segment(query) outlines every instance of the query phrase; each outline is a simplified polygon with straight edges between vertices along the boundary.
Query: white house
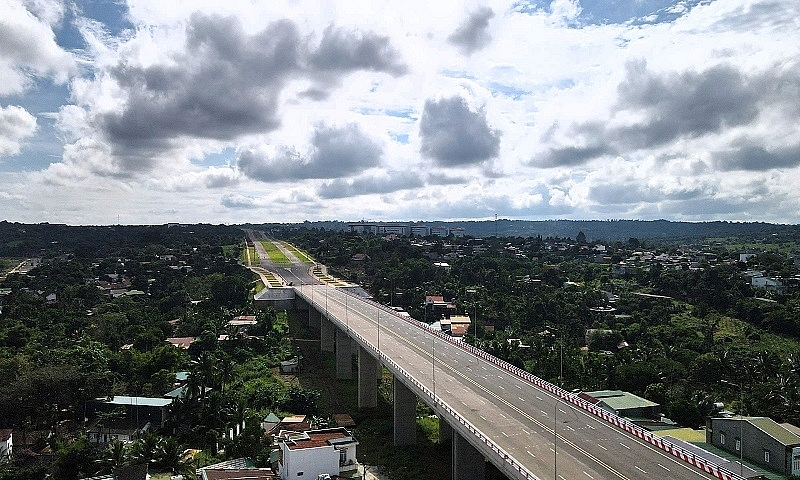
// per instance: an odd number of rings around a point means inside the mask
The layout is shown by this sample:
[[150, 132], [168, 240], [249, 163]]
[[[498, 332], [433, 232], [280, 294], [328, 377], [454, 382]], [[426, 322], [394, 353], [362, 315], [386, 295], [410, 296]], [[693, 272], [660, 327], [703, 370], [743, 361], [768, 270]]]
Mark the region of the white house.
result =
[[356, 447], [358, 443], [344, 427], [306, 431], [305, 432], [281, 431], [276, 439], [281, 445], [280, 477], [284, 480], [293, 479], [309, 479], [316, 480], [320, 474], [337, 475], [357, 468], [356, 455]]

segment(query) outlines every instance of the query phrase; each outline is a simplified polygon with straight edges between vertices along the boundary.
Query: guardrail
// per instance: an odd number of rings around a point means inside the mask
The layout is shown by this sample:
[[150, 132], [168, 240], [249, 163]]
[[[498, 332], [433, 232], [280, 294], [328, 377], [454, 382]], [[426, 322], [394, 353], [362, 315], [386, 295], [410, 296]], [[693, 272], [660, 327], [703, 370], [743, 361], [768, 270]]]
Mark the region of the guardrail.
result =
[[[444, 341], [488, 362], [505, 371], [539, 388], [547, 391], [560, 399], [586, 411], [701, 470], [723, 480], [747, 480], [738, 474], [694, 454], [625, 419], [592, 404], [580, 397], [515, 366], [462, 341], [457, 341], [450, 336], [438, 331], [432, 330], [429, 325], [409, 317], [400, 315], [394, 310], [379, 303], [356, 295], [346, 291], [339, 290], [343, 293], [375, 307], [394, 316], [395, 318], [420, 328]], [[337, 318], [343, 327], [362, 342], [385, 363], [389, 364], [430, 398], [434, 405], [438, 405], [488, 447], [497, 454], [516, 471], [527, 479], [538, 480], [536, 476], [527, 470], [472, 424], [428, 389], [390, 358], [381, 352], [365, 338]]]

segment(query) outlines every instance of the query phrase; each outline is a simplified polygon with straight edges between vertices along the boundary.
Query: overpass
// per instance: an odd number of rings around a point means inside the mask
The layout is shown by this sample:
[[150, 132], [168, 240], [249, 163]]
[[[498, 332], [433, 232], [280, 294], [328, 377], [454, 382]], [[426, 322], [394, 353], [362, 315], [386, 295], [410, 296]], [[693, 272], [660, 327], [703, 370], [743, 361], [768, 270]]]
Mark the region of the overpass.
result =
[[594, 407], [577, 396], [496, 358], [383, 306], [335, 287], [308, 283], [294, 286], [296, 301], [309, 307], [309, 316], [318, 315], [320, 320], [321, 349], [335, 353], [337, 379], [352, 379], [352, 354], [358, 353], [358, 407], [367, 408], [377, 406], [377, 379], [382, 365], [394, 375], [394, 445], [414, 444], [416, 432], [416, 402], [419, 397], [440, 417], [440, 439], [452, 438], [452, 479], [483, 479], [486, 458], [510, 479], [673, 479], [709, 479], [740, 480], [739, 476], [602, 409]]

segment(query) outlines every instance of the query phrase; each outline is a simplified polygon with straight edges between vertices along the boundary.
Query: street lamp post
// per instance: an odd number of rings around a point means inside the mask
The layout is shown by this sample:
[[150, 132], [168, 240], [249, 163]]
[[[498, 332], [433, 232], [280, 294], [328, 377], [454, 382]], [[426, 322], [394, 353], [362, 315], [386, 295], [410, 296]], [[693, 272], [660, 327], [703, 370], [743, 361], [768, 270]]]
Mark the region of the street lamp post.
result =
[[743, 387], [742, 383], [735, 383], [724, 379], [719, 381], [721, 382], [738, 388], [740, 400], [740, 410], [742, 410], [739, 415], [740, 416], [739, 423], [739, 442], [740, 464], [740, 475], [743, 479], [743, 432], [744, 414], [743, 391]]

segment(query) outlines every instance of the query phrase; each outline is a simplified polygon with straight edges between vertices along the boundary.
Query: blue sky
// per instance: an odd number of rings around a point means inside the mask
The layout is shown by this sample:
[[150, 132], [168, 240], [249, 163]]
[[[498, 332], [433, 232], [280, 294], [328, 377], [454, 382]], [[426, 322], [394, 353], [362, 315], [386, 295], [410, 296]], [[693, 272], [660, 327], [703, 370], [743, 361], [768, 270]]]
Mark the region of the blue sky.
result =
[[190, 222], [235, 223], [367, 218], [393, 220], [520, 218], [718, 220], [799, 223], [800, 193], [792, 186], [800, 174], [800, 132], [795, 125], [800, 111], [800, 4], [794, 0], [652, 0], [408, 1], [391, 10], [368, 1], [208, 0], [202, 2], [3, 0], [0, 25], [0, 220], [84, 224]]

